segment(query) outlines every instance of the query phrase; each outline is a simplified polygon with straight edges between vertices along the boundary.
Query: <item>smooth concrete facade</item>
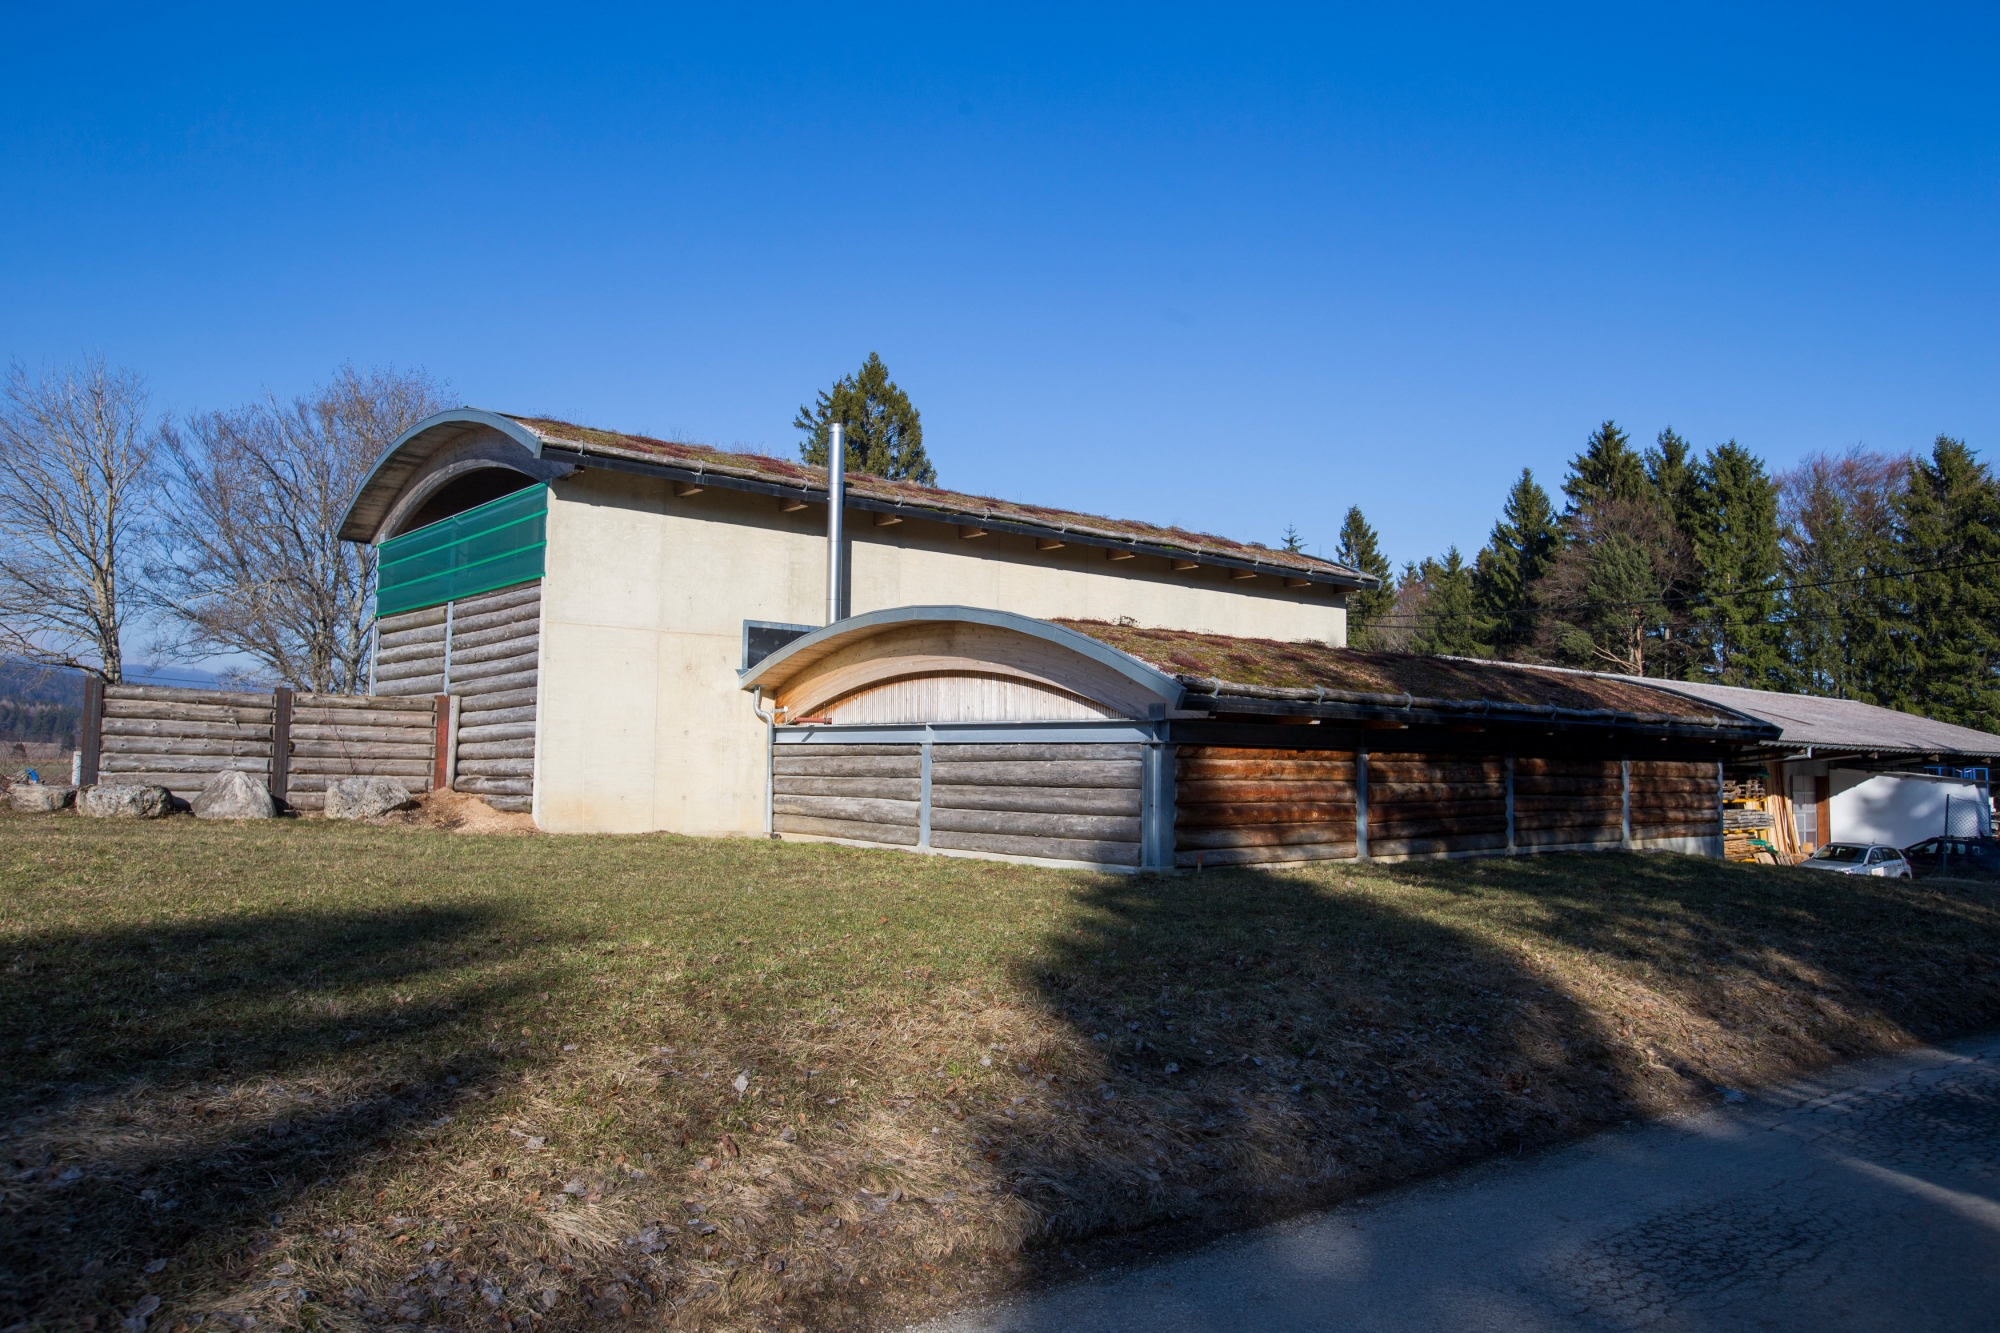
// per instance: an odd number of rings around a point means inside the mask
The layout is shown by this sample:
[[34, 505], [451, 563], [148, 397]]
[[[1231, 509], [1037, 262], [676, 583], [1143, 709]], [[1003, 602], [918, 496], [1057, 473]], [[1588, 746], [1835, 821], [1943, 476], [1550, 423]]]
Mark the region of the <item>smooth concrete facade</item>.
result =
[[[737, 683], [744, 620], [820, 626], [826, 610], [826, 509], [816, 504], [787, 514], [768, 496], [713, 488], [683, 497], [666, 481], [594, 468], [550, 483], [542, 604], [534, 819], [548, 832], [675, 832], [706, 835], [761, 832], [766, 732]], [[911, 520], [885, 528], [859, 509], [847, 514], [849, 614], [924, 603], [1002, 607], [1037, 619], [1130, 619], [1143, 626], [1345, 646], [1344, 593], [1324, 584], [1288, 589], [1277, 575], [1240, 580], [1213, 568], [1176, 572], [1157, 556], [1112, 562], [1103, 549], [1073, 546], [1043, 552], [1031, 538], [999, 534], [967, 539], [958, 525]]]

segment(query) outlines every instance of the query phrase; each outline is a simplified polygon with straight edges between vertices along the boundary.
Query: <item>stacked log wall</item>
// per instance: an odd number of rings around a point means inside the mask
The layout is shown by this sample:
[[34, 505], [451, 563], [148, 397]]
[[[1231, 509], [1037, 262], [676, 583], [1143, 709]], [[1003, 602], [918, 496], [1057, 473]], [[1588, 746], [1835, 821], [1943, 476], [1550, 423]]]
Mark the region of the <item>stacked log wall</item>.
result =
[[109, 684], [104, 690], [99, 781], [108, 784], [163, 786], [183, 800], [192, 800], [218, 771], [239, 770], [269, 781], [275, 701], [272, 694]]
[[1351, 858], [1357, 854], [1355, 756], [1353, 752], [1180, 745], [1176, 752], [1175, 829], [1175, 864], [1182, 867], [1215, 866]]
[[1110, 743], [1024, 744], [933, 744], [930, 785], [930, 844], [933, 848], [1137, 868], [1141, 863], [1142, 746]]
[[1630, 765], [1630, 824], [1633, 841], [1692, 838], [1722, 837], [1722, 778], [1716, 762], [1634, 761]]
[[1525, 849], [1560, 847], [1618, 845], [1624, 841], [1624, 804], [1623, 777], [1620, 760], [1519, 757], [1514, 760], [1514, 815], [1516, 848]]
[[429, 792], [433, 784], [436, 736], [436, 707], [433, 699], [300, 694], [293, 699], [288, 802], [299, 810], [322, 810], [330, 783], [349, 777], [392, 777], [413, 793]]
[[928, 783], [922, 744], [813, 744], [777, 746], [773, 759], [772, 819], [775, 832], [897, 846], [1132, 867], [1141, 863], [1142, 747], [1136, 744], [1082, 743], [931, 744]]
[[1507, 760], [1502, 756], [1452, 755], [1388, 752], [1370, 754], [1368, 762], [1368, 848], [1371, 858], [1455, 854], [1504, 850], [1508, 845], [1507, 802]]
[[773, 831], [886, 845], [915, 847], [918, 843], [922, 769], [921, 746], [915, 744], [779, 745], [772, 759], [772, 822]]
[[[117, 685], [105, 687], [98, 777], [101, 783], [161, 785], [183, 800], [193, 800], [218, 771], [239, 770], [269, 784], [279, 701], [272, 694]], [[296, 694], [290, 703], [285, 800], [298, 810], [322, 809], [329, 782], [348, 776], [391, 776], [415, 793], [430, 790], [435, 750], [435, 706], [431, 699]]]
[[539, 581], [465, 598], [450, 604], [383, 618], [375, 663], [375, 692], [384, 696], [449, 695], [461, 699], [453, 788], [479, 796], [498, 809], [520, 811], [532, 809], [539, 650], [541, 585]]

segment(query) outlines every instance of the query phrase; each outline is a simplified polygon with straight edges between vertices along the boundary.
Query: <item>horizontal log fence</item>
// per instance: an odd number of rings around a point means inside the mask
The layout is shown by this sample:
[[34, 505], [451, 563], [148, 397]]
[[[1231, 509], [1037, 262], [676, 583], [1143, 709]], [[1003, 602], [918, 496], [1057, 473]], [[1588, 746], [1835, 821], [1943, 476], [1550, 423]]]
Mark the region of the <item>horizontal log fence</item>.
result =
[[433, 698], [325, 695], [280, 688], [268, 693], [94, 684], [87, 692], [80, 768], [85, 784], [159, 785], [183, 800], [192, 800], [218, 772], [237, 770], [257, 776], [277, 800], [302, 811], [322, 809], [329, 784], [345, 777], [392, 776], [413, 792], [429, 791], [438, 783], [437, 700]]

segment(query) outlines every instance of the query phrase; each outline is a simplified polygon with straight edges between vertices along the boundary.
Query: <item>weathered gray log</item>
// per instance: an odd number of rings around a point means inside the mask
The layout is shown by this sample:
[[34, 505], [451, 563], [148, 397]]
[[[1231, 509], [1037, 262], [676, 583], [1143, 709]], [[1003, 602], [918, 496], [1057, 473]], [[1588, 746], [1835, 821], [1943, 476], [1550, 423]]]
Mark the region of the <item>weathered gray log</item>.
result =
[[467, 698], [490, 695], [511, 694], [517, 691], [523, 691], [528, 699], [533, 700], [537, 673], [533, 670], [498, 676], [464, 681], [454, 680], [450, 692]]
[[789, 776], [846, 777], [920, 777], [920, 760], [917, 755], [864, 758], [793, 757], [780, 747], [774, 759], [774, 773]]
[[961, 850], [1044, 859], [1115, 865], [1138, 865], [1140, 860], [1140, 848], [1136, 842], [1088, 841], [955, 831], [933, 832], [932, 847], [947, 850]]
[[236, 723], [269, 725], [273, 711], [268, 705], [262, 708], [210, 706], [150, 701], [120, 701], [115, 703], [107, 702], [104, 716], [107, 721], [190, 721]]
[[104, 687], [107, 711], [113, 702], [124, 703], [136, 701], [209, 705], [223, 707], [261, 707], [267, 710], [272, 707], [272, 696], [267, 692], [261, 693], [130, 685], [112, 685]]
[[499, 640], [486, 644], [464, 644], [454, 640], [452, 656], [454, 676], [460, 666], [507, 660], [520, 659], [531, 662], [537, 657], [539, 649], [538, 635], [532, 634]]
[[[503, 710], [474, 709], [469, 702], [461, 705], [461, 739], [504, 739], [535, 734], [535, 710], [532, 706]], [[480, 719], [476, 722], [468, 720], [475, 715]]]
[[402, 760], [387, 758], [362, 758], [348, 759], [294, 756], [290, 771], [295, 776], [332, 775], [344, 776], [365, 775], [382, 775], [404, 777], [424, 776], [433, 770], [429, 759]]
[[532, 811], [533, 801], [531, 796], [506, 796], [494, 794], [481, 797], [486, 804], [499, 811], [513, 813], [528, 813]]
[[996, 763], [974, 762], [939, 762], [934, 759], [932, 769], [933, 783], [1015, 786], [1097, 787], [1136, 787], [1140, 784], [1141, 764], [1137, 761], [1071, 761]]
[[988, 743], [984, 744], [934, 744], [933, 762], [954, 762], [1095, 761], [1137, 761], [1142, 757], [1143, 745], [1127, 743], [1058, 743], [1038, 744], [1016, 743]]
[[419, 697], [433, 695], [442, 692], [443, 677], [440, 671], [426, 675], [397, 680], [377, 678], [376, 693], [383, 696]]
[[874, 824], [856, 821], [773, 814], [773, 827], [776, 832], [804, 834], [897, 846], [915, 846], [918, 839], [918, 830], [914, 823], [907, 825]]
[[427, 738], [422, 744], [394, 744], [378, 742], [366, 742], [303, 740], [293, 742], [291, 752], [293, 758], [412, 759], [428, 760], [432, 752], [431, 742]]
[[458, 791], [482, 796], [491, 794], [533, 796], [533, 780], [525, 778], [511, 778], [468, 775], [460, 778], [455, 785]]
[[779, 745], [774, 753], [780, 758], [810, 755], [825, 757], [856, 758], [906, 756], [914, 757], [919, 755], [921, 746], [911, 744], [879, 745], [844, 744], [813, 744]]
[[124, 719], [114, 725], [110, 720], [104, 724], [103, 741], [105, 753], [114, 752], [122, 748], [127, 739], [154, 738], [163, 740], [216, 741], [268, 744], [271, 732], [270, 726], [233, 725], [216, 723], [147, 723]]
[[1342, 860], [1355, 859], [1356, 845], [1351, 842], [1346, 844], [1267, 846], [1215, 849], [1190, 849], [1176, 850], [1175, 866], [1187, 868], [1218, 868], [1232, 865], [1277, 863], [1299, 861]]
[[975, 784], [963, 785], [933, 782], [932, 803], [934, 811], [947, 809], [1036, 812], [1124, 816], [1137, 816], [1141, 809], [1141, 792], [1135, 787], [1108, 788], [1022, 787]]
[[399, 744], [431, 744], [435, 735], [434, 724], [421, 727], [307, 724], [293, 727], [293, 740], [305, 740], [362, 744], [378, 743]]
[[292, 718], [297, 725], [345, 726], [352, 725], [376, 726], [425, 727], [434, 725], [435, 711], [433, 706], [415, 706], [405, 698], [378, 705], [366, 708], [340, 709], [317, 707], [295, 707]]
[[26, 813], [54, 813], [72, 805], [77, 797], [76, 789], [63, 785], [18, 782], [13, 784], [8, 793], [13, 810]]
[[917, 826], [920, 805], [915, 800], [888, 800], [872, 798], [781, 795], [773, 795], [772, 810], [792, 816], [845, 820], [873, 824]]
[[462, 732], [457, 754], [460, 761], [485, 759], [532, 758], [535, 748], [535, 741], [532, 735], [524, 738], [492, 741], [466, 742]]
[[381, 648], [375, 656], [378, 677], [384, 667], [416, 661], [442, 662], [442, 635], [435, 640], [398, 646], [394, 648]]
[[451, 672], [453, 693], [480, 686], [487, 691], [530, 686], [536, 682], [536, 666], [531, 658], [524, 667], [521, 660], [512, 658], [499, 661], [473, 664], [462, 669], [455, 660]]
[[531, 755], [527, 757], [488, 758], [467, 758], [461, 757], [457, 765], [457, 773], [463, 777], [528, 778], [533, 777], [534, 761]]
[[108, 737], [102, 755], [183, 754], [196, 756], [229, 755], [268, 757], [271, 749], [269, 740], [236, 740], [202, 739], [179, 736], [120, 736]]
[[126, 755], [107, 753], [101, 757], [100, 772], [107, 774], [120, 774], [163, 771], [188, 774], [209, 774], [254, 763], [261, 769], [268, 769], [268, 758], [251, 758], [223, 756], [167, 755]]
[[541, 599], [541, 587], [539, 579], [511, 587], [483, 592], [457, 600], [455, 615], [477, 615], [514, 607], [538, 605]]
[[386, 631], [381, 635], [379, 655], [418, 645], [434, 645], [440, 648], [445, 639], [445, 628], [441, 617], [432, 625]]
[[455, 656], [460, 647], [482, 648], [492, 644], [525, 641], [532, 643], [538, 637], [540, 626], [539, 605], [476, 618], [480, 623], [454, 624], [453, 640]]
[[1200, 849], [1247, 846], [1352, 844], [1356, 841], [1354, 825], [1351, 819], [1343, 826], [1336, 822], [1230, 826], [1226, 827], [1176, 828], [1176, 846]]
[[447, 609], [442, 604], [434, 606], [397, 613], [383, 618], [379, 623], [386, 630], [393, 630], [432, 624], [443, 625]]
[[773, 795], [863, 798], [915, 802], [920, 799], [921, 782], [919, 778], [841, 777], [803, 777], [784, 775], [773, 775]]
[[377, 687], [405, 682], [414, 678], [442, 673], [444, 657], [441, 654], [391, 663], [378, 662], [375, 681]]
[[453, 692], [461, 698], [461, 726], [465, 719], [477, 715], [482, 722], [496, 715], [521, 716], [516, 710], [525, 710], [526, 717], [533, 718], [538, 701], [537, 689], [497, 691], [483, 694]]
[[1090, 841], [1137, 842], [1140, 837], [1140, 821], [1135, 817], [960, 809], [934, 809], [931, 816], [933, 835], [942, 830]]

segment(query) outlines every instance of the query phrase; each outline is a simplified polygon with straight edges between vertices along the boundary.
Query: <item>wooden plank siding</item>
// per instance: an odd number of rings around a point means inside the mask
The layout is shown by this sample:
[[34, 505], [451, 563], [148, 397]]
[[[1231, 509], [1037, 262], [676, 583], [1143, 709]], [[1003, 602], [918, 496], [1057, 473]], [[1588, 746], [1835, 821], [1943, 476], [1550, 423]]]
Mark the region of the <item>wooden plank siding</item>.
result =
[[477, 795], [500, 810], [532, 810], [540, 633], [541, 583], [537, 581], [461, 599], [449, 604], [386, 617], [380, 622], [374, 688], [379, 696], [448, 695], [460, 699], [453, 789]]
[[1198, 746], [1180, 746], [1175, 756], [1175, 865], [1195, 867], [1354, 858], [1358, 850], [1355, 752]]
[[1504, 755], [1456, 755], [1444, 756], [1402, 752], [1372, 752], [1368, 762], [1368, 850], [1370, 857], [1395, 857], [1505, 850], [1508, 846], [1508, 764]]
[[1721, 766], [1711, 762], [1634, 761], [1630, 762], [1630, 830], [1634, 842], [1674, 838], [1718, 838], [1722, 837]]

